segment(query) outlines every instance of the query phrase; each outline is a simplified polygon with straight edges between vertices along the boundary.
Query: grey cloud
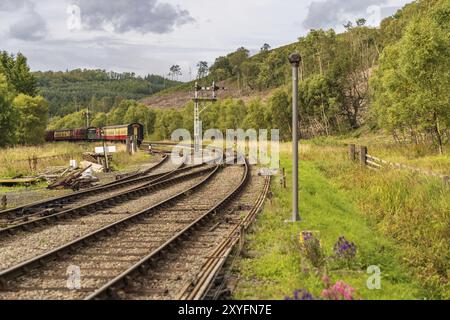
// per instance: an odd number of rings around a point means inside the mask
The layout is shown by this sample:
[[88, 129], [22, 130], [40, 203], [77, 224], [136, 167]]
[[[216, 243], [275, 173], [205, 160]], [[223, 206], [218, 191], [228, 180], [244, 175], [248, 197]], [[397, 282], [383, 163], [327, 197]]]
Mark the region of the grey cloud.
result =
[[29, 6], [30, 4], [29, 0], [1, 0], [0, 5], [0, 11], [15, 11], [22, 8], [26, 6]]
[[325, 0], [327, 1], [319, 2], [315, 1], [311, 3], [307, 17], [303, 22], [303, 26], [309, 29], [330, 28], [347, 22], [347, 16], [360, 17], [365, 17], [367, 14], [367, 8], [374, 5], [381, 5], [387, 2], [385, 0]]
[[0, 11], [11, 12], [20, 11], [17, 15], [21, 18], [10, 26], [8, 34], [9, 36], [20, 40], [31, 41], [40, 40], [46, 37], [48, 32], [47, 24], [43, 17], [36, 12], [34, 2], [27, 0], [1, 0], [0, 5]]
[[40, 15], [34, 11], [30, 11], [22, 19], [11, 26], [9, 30], [9, 35], [14, 38], [27, 41], [33, 41], [40, 40], [45, 38], [48, 32], [46, 23], [44, 19]]
[[105, 0], [79, 0], [78, 4], [81, 10], [81, 17], [83, 25], [91, 29], [103, 29], [107, 25], [111, 25], [116, 33], [124, 33], [130, 31], [136, 31], [143, 34], [151, 32], [161, 34], [172, 31], [175, 26], [180, 26], [194, 21], [189, 12], [178, 7], [167, 3], [161, 3], [156, 0], [117, 0], [113, 1]]

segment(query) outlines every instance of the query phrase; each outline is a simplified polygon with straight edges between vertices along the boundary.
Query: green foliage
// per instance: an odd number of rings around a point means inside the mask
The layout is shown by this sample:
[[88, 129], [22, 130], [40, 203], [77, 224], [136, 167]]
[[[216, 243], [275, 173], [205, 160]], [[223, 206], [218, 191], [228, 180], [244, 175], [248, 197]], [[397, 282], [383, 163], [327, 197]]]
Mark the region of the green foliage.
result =
[[[134, 123], [140, 123], [144, 125], [147, 135], [152, 135], [154, 132], [156, 120], [156, 112], [150, 108], [133, 100], [117, 100], [115, 105], [109, 113], [101, 112], [94, 113], [90, 126], [99, 127], [110, 125], [116, 125]], [[54, 117], [49, 124], [49, 129], [54, 129], [75, 128], [86, 127], [86, 115], [87, 109], [82, 110], [62, 117]]]
[[67, 129], [82, 128], [86, 128], [86, 114], [87, 110], [83, 108], [83, 110], [67, 115], [63, 117], [58, 117], [52, 118], [48, 126], [49, 131], [50, 130]]
[[123, 119], [123, 123], [140, 123], [144, 125], [147, 134], [149, 135], [153, 134], [156, 120], [156, 112], [147, 106], [140, 104], [134, 104], [129, 107]]
[[44, 137], [48, 119], [48, 103], [42, 96], [32, 97], [23, 94], [19, 94], [13, 101], [13, 105], [18, 112], [19, 118], [17, 129], [17, 139], [20, 144], [31, 145], [36, 145], [44, 142]]
[[156, 138], [164, 140], [170, 140], [172, 132], [177, 129], [182, 128], [183, 122], [183, 118], [181, 114], [177, 110], [171, 109], [169, 110], [159, 111], [156, 118], [155, 130]]
[[137, 100], [179, 84], [179, 82], [168, 80], [156, 75], [149, 75], [144, 78], [137, 76], [133, 73], [123, 73], [107, 72], [103, 70], [83, 70], [77, 69], [72, 71], [62, 72], [36, 72], [35, 75], [37, 79], [39, 92], [49, 101], [50, 107], [50, 117], [63, 116], [81, 109], [89, 107], [92, 112], [109, 112], [114, 105], [117, 99], [135, 99]]
[[17, 113], [12, 104], [13, 94], [12, 96], [10, 87], [7, 82], [7, 78], [0, 72], [0, 133], [0, 148], [9, 145], [14, 144], [16, 140], [15, 131], [15, 127], [17, 120]]
[[0, 147], [13, 145], [17, 142], [23, 144], [38, 144], [43, 142], [44, 138], [44, 132], [47, 122], [47, 117], [48, 109], [47, 102], [41, 97], [35, 97], [36, 93], [36, 81], [28, 66], [26, 57], [19, 53], [15, 56], [4, 51], [0, 53], [0, 130], [1, 134], [0, 139]]
[[436, 143], [442, 154], [444, 145], [447, 141], [450, 133], [450, 99], [447, 91], [450, 86], [450, 44], [448, 19], [443, 19], [444, 15], [448, 17], [450, 5], [448, 1], [444, 1], [447, 5], [438, 6], [432, 11], [427, 14], [413, 20], [407, 27], [403, 36], [399, 42], [387, 47], [381, 59], [379, 67], [372, 78], [373, 96], [373, 113], [380, 126], [387, 129], [397, 137], [417, 142], [430, 139]]
[[270, 99], [269, 104], [269, 108], [270, 110], [272, 127], [280, 130], [280, 138], [284, 141], [289, 140], [292, 135], [292, 128], [290, 119], [292, 118], [292, 108], [289, 106], [291, 105], [288, 94], [283, 90], [277, 90]]
[[96, 113], [90, 124], [92, 127], [103, 127], [107, 125], [107, 114], [103, 112]]
[[[238, 260], [236, 271], [241, 277], [234, 295], [234, 299], [280, 299], [299, 288], [304, 288], [318, 297], [323, 290], [322, 273], [315, 270], [308, 264], [302, 263], [302, 255], [298, 247], [298, 239], [301, 231], [313, 231], [321, 241], [322, 248], [327, 256], [333, 255], [333, 247], [337, 239], [343, 235], [354, 242], [359, 248], [354, 265], [350, 268], [344, 266], [327, 270], [332, 282], [342, 280], [352, 285], [363, 299], [418, 299], [426, 297], [420, 291], [419, 283], [412, 278], [402, 260], [404, 252], [401, 246], [378, 230], [374, 229], [364, 215], [363, 211], [358, 209], [357, 203], [343, 190], [336, 187], [319, 167], [320, 162], [310, 159], [315, 157], [302, 154], [302, 164], [300, 168], [300, 212], [303, 220], [300, 224], [284, 223], [291, 215], [291, 158], [290, 145], [284, 144], [281, 148], [281, 165], [286, 169], [288, 189], [282, 188], [274, 178], [271, 188], [272, 200], [266, 202], [265, 208], [255, 225], [256, 232], [248, 235], [249, 241], [245, 252], [252, 253], [252, 258], [243, 257]], [[382, 290], [369, 290], [366, 283], [369, 276], [366, 271], [369, 265], [378, 265], [382, 272]], [[334, 150], [324, 149], [322, 159], [335, 168], [342, 164], [341, 154]], [[356, 171], [354, 166], [347, 163], [348, 172]]]
[[0, 72], [4, 73], [8, 81], [16, 93], [22, 93], [31, 96], [35, 96], [37, 92], [36, 87], [36, 80], [29, 68], [27, 64], [27, 58], [19, 52], [16, 56], [10, 55], [5, 51], [2, 52], [0, 52]]

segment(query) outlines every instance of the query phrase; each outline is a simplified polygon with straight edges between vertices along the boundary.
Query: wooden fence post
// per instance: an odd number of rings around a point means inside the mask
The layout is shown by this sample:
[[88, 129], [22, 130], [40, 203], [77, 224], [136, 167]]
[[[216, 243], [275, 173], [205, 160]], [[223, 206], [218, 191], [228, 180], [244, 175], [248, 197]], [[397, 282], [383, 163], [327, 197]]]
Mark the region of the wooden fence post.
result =
[[282, 168], [281, 171], [280, 184], [282, 188], [286, 189], [286, 183], [285, 168]]
[[5, 195], [3, 195], [1, 199], [1, 206], [2, 210], [5, 210], [7, 207], [7, 196]]
[[350, 144], [349, 147], [349, 156], [351, 161], [355, 161], [356, 159], [356, 146], [354, 144]]
[[37, 170], [38, 159], [37, 155], [33, 155], [33, 160], [32, 158], [33, 164], [33, 171], [36, 172]]
[[363, 146], [361, 146], [360, 151], [360, 162], [362, 167], [365, 167], [367, 164], [367, 147]]

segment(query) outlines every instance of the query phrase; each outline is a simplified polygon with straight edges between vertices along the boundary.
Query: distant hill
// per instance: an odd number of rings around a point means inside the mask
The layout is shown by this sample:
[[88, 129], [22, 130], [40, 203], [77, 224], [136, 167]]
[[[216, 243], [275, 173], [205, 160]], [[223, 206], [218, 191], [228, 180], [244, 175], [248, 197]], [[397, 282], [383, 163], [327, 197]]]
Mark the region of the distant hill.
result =
[[143, 78], [131, 73], [123, 73], [107, 72], [104, 70], [95, 70], [77, 69], [72, 71], [60, 72], [35, 72], [34, 75], [37, 80], [38, 92], [48, 100], [50, 105], [49, 111], [51, 117], [58, 116], [63, 116], [85, 108], [89, 106], [96, 112], [108, 112], [113, 106], [116, 99], [133, 99], [138, 100], [163, 90], [180, 84], [180, 82], [168, 80], [156, 75], [149, 75]]
[[[365, 106], [367, 98], [366, 90], [373, 68], [377, 66], [380, 55], [386, 47], [395, 43], [401, 38], [407, 25], [414, 17], [423, 13], [442, 0], [419, 0], [408, 4], [392, 16], [385, 18], [377, 28], [367, 27], [365, 19], [347, 23], [345, 32], [337, 34], [332, 30], [311, 30], [305, 37], [300, 37], [298, 41], [278, 48], [272, 48], [267, 44], [262, 45], [260, 52], [251, 56], [249, 51], [243, 47], [225, 56], [217, 57], [214, 63], [210, 66], [208, 75], [200, 80], [201, 85], [210, 85], [213, 80], [217, 81], [221, 86], [226, 86], [228, 90], [220, 94], [222, 98], [239, 98], [245, 100], [255, 97], [267, 98], [268, 93], [280, 87], [286, 88], [290, 84], [291, 78], [291, 68], [288, 62], [288, 55], [295, 51], [301, 53], [303, 60], [300, 70], [300, 74], [303, 80], [313, 79], [320, 76], [327, 79], [333, 79], [333, 86], [340, 86], [351, 77], [355, 78], [354, 88], [348, 90], [363, 89], [361, 105]], [[142, 99], [141, 102], [151, 107], [160, 109], [171, 108], [179, 109], [185, 107], [192, 97], [192, 92], [195, 81], [172, 87]]]

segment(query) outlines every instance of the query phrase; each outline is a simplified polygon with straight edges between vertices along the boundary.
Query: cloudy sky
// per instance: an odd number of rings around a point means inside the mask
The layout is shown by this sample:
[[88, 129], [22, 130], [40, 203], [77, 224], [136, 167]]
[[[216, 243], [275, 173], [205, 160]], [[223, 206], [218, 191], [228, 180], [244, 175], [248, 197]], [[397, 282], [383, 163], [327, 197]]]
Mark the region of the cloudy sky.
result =
[[295, 41], [312, 28], [334, 28], [341, 32], [343, 22], [361, 17], [366, 18], [371, 25], [377, 25], [382, 18], [390, 15], [411, 0], [225, 0], [18, 0], [0, 0], [0, 50], [25, 53], [33, 70], [62, 70], [78, 68], [97, 68], [122, 72], [134, 72], [141, 75], [150, 73], [166, 75], [171, 64], [179, 64], [183, 70], [183, 81], [195, 76], [195, 63], [202, 59], [212, 63], [215, 57], [229, 53], [242, 45], [256, 53], [265, 42], [275, 48]]

